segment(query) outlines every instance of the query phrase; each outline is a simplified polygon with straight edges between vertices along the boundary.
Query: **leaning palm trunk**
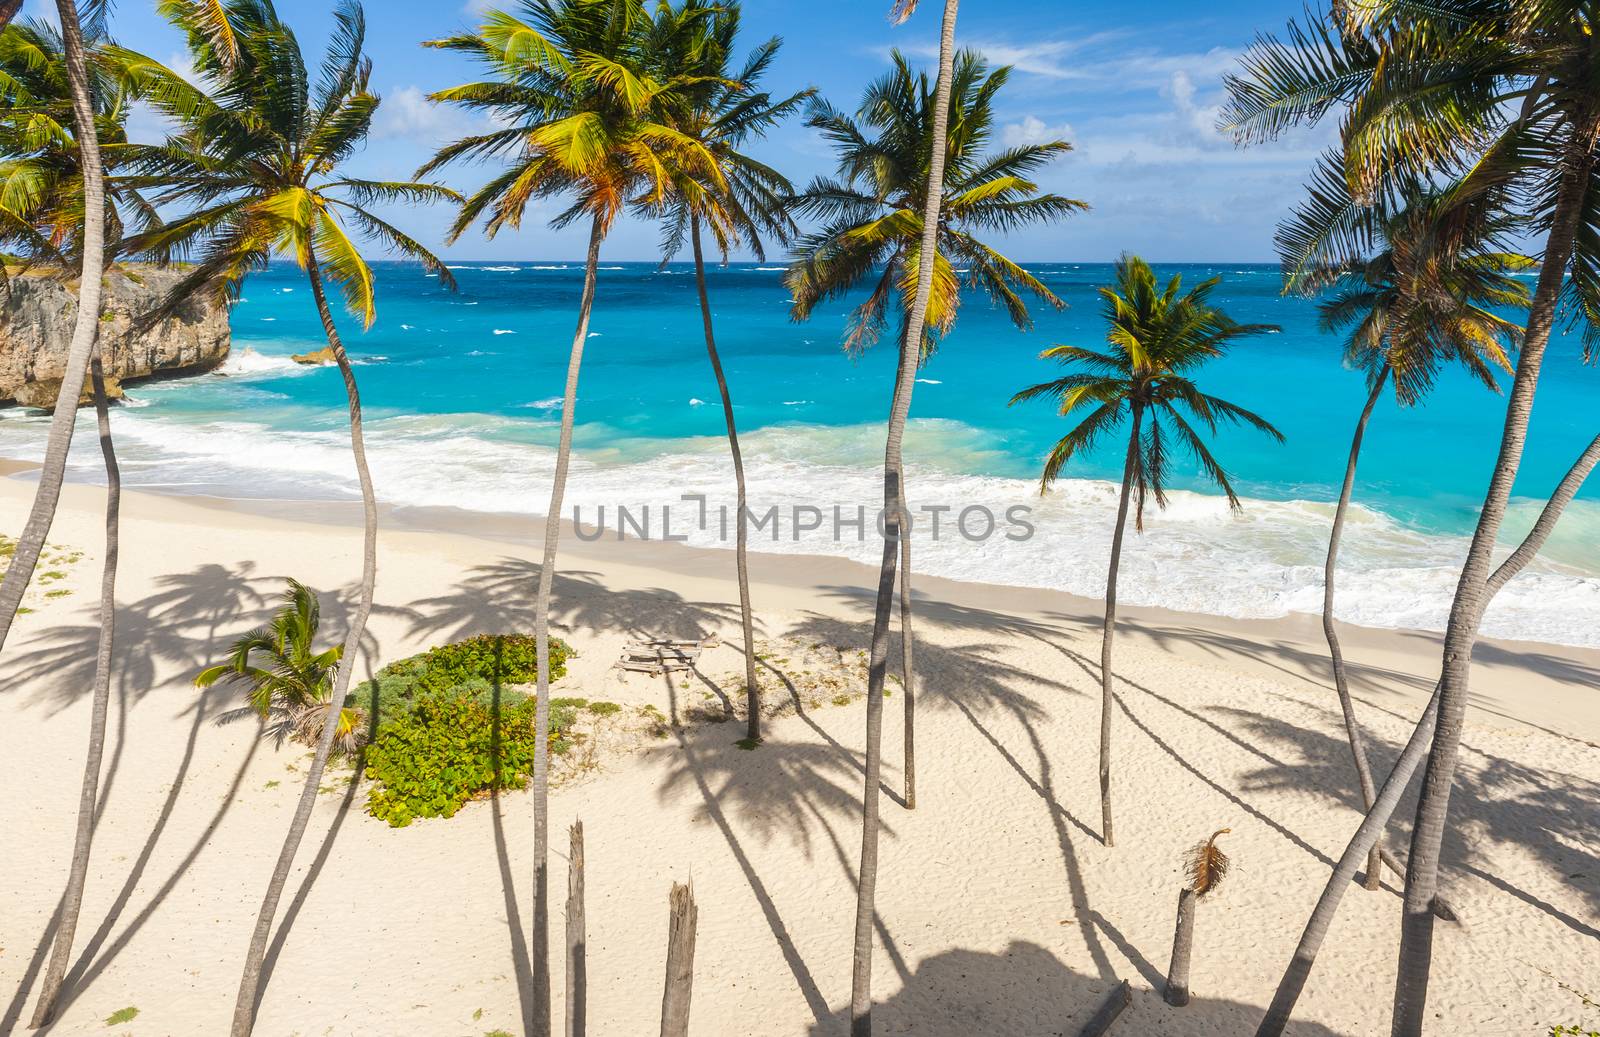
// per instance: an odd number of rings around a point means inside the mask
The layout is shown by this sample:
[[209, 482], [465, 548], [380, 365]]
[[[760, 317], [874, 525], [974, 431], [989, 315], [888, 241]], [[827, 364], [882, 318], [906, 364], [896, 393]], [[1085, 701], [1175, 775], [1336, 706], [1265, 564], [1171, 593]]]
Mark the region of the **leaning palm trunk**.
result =
[[902, 640], [902, 664], [904, 707], [903, 734], [903, 796], [905, 809], [916, 810], [915, 723], [915, 708], [916, 704], [912, 597], [911, 534], [908, 507], [906, 513], [906, 526], [900, 539], [900, 617]]
[[0, 647], [2, 649], [51, 527], [61, 491], [78, 408], [98, 330], [104, 269], [105, 213], [104, 174], [97, 137], [81, 29], [74, 0], [57, 0], [68, 81], [73, 103], [74, 121], [79, 148], [84, 200], [83, 253], [77, 311], [34, 501], [0, 588]]
[[119, 549], [120, 474], [112, 441], [108, 406], [100, 358], [97, 354], [90, 367], [99, 437], [106, 470], [107, 484], [105, 528], [106, 544], [102, 572], [98, 643], [93, 688], [90, 729], [72, 857], [52, 951], [29, 1028], [45, 1027], [53, 1020], [67, 970], [83, 897], [94, 828], [109, 701], [109, 688], [114, 637], [115, 587]]
[[13, 19], [20, 9], [22, 0], [0, 0], [0, 31], [4, 30]]
[[851, 1011], [851, 1037], [870, 1037], [871, 1031], [871, 976], [878, 853], [883, 691], [887, 666], [889, 628], [895, 587], [898, 542], [902, 535], [902, 441], [905, 422], [910, 406], [932, 284], [946, 154], [958, 0], [946, 0], [943, 14], [929, 172], [916, 291], [907, 319], [886, 439], [884, 475], [885, 538], [876, 597], [870, 656], [867, 706], [862, 841], [854, 933]]
[[[1355, 716], [1344, 662], [1334, 620], [1335, 582], [1338, 555], [1345, 521], [1351, 498], [1365, 430], [1390, 373], [1390, 367], [1385, 364], [1374, 382], [1355, 429], [1339, 500], [1335, 512], [1326, 561], [1322, 625], [1329, 648], [1333, 675], [1365, 809], [1370, 810], [1374, 802], [1375, 788], [1362, 734]], [[1377, 890], [1381, 882], [1382, 840], [1380, 836], [1369, 855], [1366, 876], [1366, 889]]]
[[1111, 548], [1106, 588], [1101, 657], [1102, 697], [1100, 723], [1099, 774], [1102, 814], [1102, 837], [1105, 846], [1115, 846], [1111, 800], [1111, 768], [1113, 688], [1112, 652], [1115, 629], [1118, 573], [1132, 485], [1138, 460], [1139, 439], [1143, 411], [1135, 405]]
[[377, 504], [365, 453], [360, 400], [357, 383], [327, 302], [316, 255], [308, 248], [305, 265], [322, 325], [344, 381], [348, 401], [351, 445], [362, 496], [364, 520], [363, 561], [359, 603], [349, 626], [321, 734], [289, 830], [269, 882], [247, 952], [232, 1023], [231, 1037], [248, 1037], [252, 1029], [260, 991], [263, 963], [274, 917], [298, 849], [307, 828], [339, 725], [340, 711], [348, 693], [350, 679], [373, 604], [377, 561]]
[[593, 305], [600, 247], [606, 227], [600, 215], [593, 217], [579, 315], [569, 355], [557, 456], [544, 532], [543, 555], [538, 577], [535, 617], [537, 668], [535, 756], [532, 776], [535, 826], [535, 868], [532, 947], [533, 994], [527, 1031], [535, 1037], [549, 1037], [551, 1023], [549, 951], [548, 856], [548, 788], [550, 704], [549, 687], [549, 614], [560, 529], [560, 517], [570, 458], [578, 380]]
[[1419, 1037], [1423, 1023], [1431, 961], [1433, 925], [1432, 905], [1437, 890], [1440, 853], [1463, 727], [1471, 656], [1488, 598], [1486, 590], [1493, 550], [1522, 457], [1529, 418], [1542, 363], [1584, 207], [1595, 156], [1587, 140], [1567, 156], [1541, 270], [1509, 399], [1499, 454], [1453, 602], [1444, 643], [1438, 723], [1423, 780], [1411, 838], [1392, 1024], [1394, 1037]]
[[[1377, 841], [1426, 752], [1434, 735], [1442, 693], [1442, 679], [1397, 761], [1331, 875], [1307, 923], [1287, 970], [1281, 979], [1267, 1013], [1256, 1032], [1256, 1037], [1280, 1037], [1315, 964], [1316, 955], [1332, 924], [1347, 884], [1351, 882], [1359, 865]], [[1596, 436], [1570, 469], [1548, 501], [1531, 531], [1517, 549], [1497, 568], [1482, 590], [1482, 599], [1486, 605], [1502, 587], [1524, 569], [1548, 540], [1562, 513], [1600, 460], [1600, 436]]]
[[690, 228], [698, 291], [708, 355], [717, 383], [723, 407], [736, 485], [736, 566], [746, 667], [747, 738], [753, 744], [761, 739], [761, 698], [757, 680], [753, 623], [747, 560], [747, 495], [744, 470], [731, 397], [714, 338], [713, 321], [707, 292], [698, 215], [691, 215]]

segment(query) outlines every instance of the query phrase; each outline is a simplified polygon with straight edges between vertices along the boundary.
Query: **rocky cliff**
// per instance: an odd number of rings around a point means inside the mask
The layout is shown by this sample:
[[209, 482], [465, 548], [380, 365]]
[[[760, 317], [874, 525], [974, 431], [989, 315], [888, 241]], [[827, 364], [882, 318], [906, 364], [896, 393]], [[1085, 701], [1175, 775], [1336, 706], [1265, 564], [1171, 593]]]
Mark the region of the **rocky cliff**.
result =
[[[227, 308], [209, 301], [190, 301], [177, 315], [136, 338], [129, 334], [133, 321], [157, 306], [183, 275], [182, 270], [123, 264], [107, 274], [99, 335], [108, 379], [114, 386], [146, 378], [209, 371], [228, 357], [231, 337]], [[0, 401], [47, 408], [54, 404], [60, 385], [76, 314], [76, 282], [67, 283], [32, 273], [12, 276], [0, 288]]]

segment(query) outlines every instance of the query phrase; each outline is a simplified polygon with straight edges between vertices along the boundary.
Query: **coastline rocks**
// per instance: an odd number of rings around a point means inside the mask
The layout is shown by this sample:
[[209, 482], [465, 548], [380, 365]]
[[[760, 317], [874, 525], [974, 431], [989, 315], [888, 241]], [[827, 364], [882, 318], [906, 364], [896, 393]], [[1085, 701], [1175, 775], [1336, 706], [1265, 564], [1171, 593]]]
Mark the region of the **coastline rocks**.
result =
[[290, 359], [299, 364], [317, 366], [336, 363], [336, 357], [332, 347], [328, 346], [318, 350], [302, 354], [293, 354]]
[[[129, 334], [133, 321], [159, 304], [184, 275], [183, 269], [165, 269], [126, 263], [106, 272], [99, 336], [109, 396], [120, 399], [123, 385], [143, 379], [203, 373], [217, 367], [227, 358], [232, 342], [227, 308], [209, 299], [190, 300], [172, 317], [135, 338]], [[77, 309], [77, 282], [60, 280], [35, 272], [11, 275], [0, 289], [0, 404], [9, 401], [25, 406], [51, 410], [60, 388]], [[83, 401], [91, 399], [86, 381]]]

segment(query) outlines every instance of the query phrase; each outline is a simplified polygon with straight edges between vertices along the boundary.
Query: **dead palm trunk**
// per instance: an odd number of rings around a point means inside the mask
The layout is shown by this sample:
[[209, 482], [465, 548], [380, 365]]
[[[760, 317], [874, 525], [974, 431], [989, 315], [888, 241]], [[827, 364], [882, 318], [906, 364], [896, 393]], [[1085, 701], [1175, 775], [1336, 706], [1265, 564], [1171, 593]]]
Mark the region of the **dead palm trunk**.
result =
[[[1396, 763], [1332, 873], [1306, 925], [1291, 962], [1281, 978], [1273, 1000], [1256, 1033], [1257, 1037], [1280, 1037], [1313, 968], [1317, 954], [1330, 929], [1346, 886], [1383, 830], [1434, 736], [1442, 688], [1441, 680]], [[1481, 593], [1485, 604], [1535, 557], [1552, 533], [1562, 513], [1600, 460], [1600, 436], [1596, 436], [1569, 470], [1545, 506], [1531, 531], [1518, 548], [1496, 569]]]
[[604, 220], [598, 213], [593, 217], [578, 319], [569, 354], [557, 456], [545, 526], [543, 552], [538, 581], [535, 614], [537, 665], [536, 733], [533, 775], [535, 862], [533, 922], [531, 953], [534, 989], [528, 1031], [536, 1037], [549, 1037], [551, 1030], [549, 947], [548, 837], [548, 791], [550, 706], [549, 683], [549, 613], [559, 538], [562, 506], [570, 458], [577, 387], [594, 299], [599, 253], [605, 230]]
[[946, 155], [958, 0], [946, 0], [943, 13], [928, 186], [925, 201], [917, 286], [902, 342], [898, 377], [887, 429], [884, 474], [885, 541], [876, 596], [870, 657], [867, 705], [862, 841], [854, 933], [851, 1011], [851, 1037], [871, 1037], [871, 977], [878, 854], [883, 690], [887, 666], [889, 629], [896, 579], [896, 564], [902, 521], [902, 438], [910, 405], [932, 283]]
[[[1365, 809], [1370, 810], [1374, 802], [1375, 788], [1362, 734], [1355, 716], [1345, 667], [1334, 619], [1335, 584], [1338, 556], [1344, 524], [1350, 502], [1365, 430], [1390, 373], [1390, 366], [1385, 363], [1373, 384], [1355, 429], [1339, 500], [1335, 512], [1326, 561], [1322, 625], [1329, 648], [1333, 675]], [[1366, 877], [1366, 889], [1377, 890], [1381, 883], [1382, 840], [1380, 836], [1369, 855]]]
[[4, 646], [11, 625], [29, 583], [53, 521], [64, 478], [78, 408], [98, 330], [105, 256], [105, 193], [104, 174], [97, 137], [81, 28], [73, 0], [57, 0], [68, 82], [71, 91], [84, 194], [83, 253], [76, 317], [47, 441], [45, 455], [33, 504], [0, 587], [0, 649]]
[[1422, 785], [1411, 840], [1392, 1023], [1394, 1037], [1419, 1037], [1423, 1023], [1431, 961], [1433, 922], [1432, 903], [1437, 890], [1441, 848], [1464, 719], [1471, 655], [1488, 599], [1486, 591], [1494, 547], [1520, 463], [1541, 366], [1584, 207], [1594, 159], [1591, 142], [1586, 139], [1568, 153], [1525, 336], [1509, 398], [1499, 454], [1451, 610], [1444, 643], [1438, 722]]
[[1100, 722], [1099, 773], [1102, 814], [1102, 837], [1107, 847], [1115, 846], [1111, 800], [1111, 768], [1113, 689], [1112, 651], [1115, 627], [1118, 576], [1122, 547], [1134, 476], [1138, 461], [1139, 438], [1142, 421], [1142, 408], [1136, 403], [1133, 408], [1133, 419], [1112, 540], [1105, 596], [1105, 609], [1101, 655], [1102, 698]]
[[232, 1022], [231, 1037], [248, 1037], [252, 1030], [260, 988], [264, 958], [274, 918], [299, 845], [305, 835], [338, 727], [341, 713], [373, 603], [377, 562], [377, 510], [375, 494], [365, 452], [360, 397], [353, 369], [346, 354], [326, 298], [317, 257], [308, 246], [304, 264], [325, 334], [342, 376], [347, 394], [352, 452], [361, 490], [364, 520], [362, 574], [358, 606], [347, 631], [328, 710], [297, 807], [266, 892], [247, 951]]
[[697, 284], [707, 350], [722, 401], [736, 485], [736, 566], [746, 667], [747, 739], [753, 744], [761, 739], [761, 698], [757, 679], [752, 611], [747, 562], [747, 496], [744, 470], [731, 397], [714, 338], [713, 321], [708, 299], [698, 215], [690, 215], [690, 225]]
[[83, 776], [74, 845], [61, 912], [39, 998], [29, 1026], [36, 1029], [48, 1025], [53, 1019], [69, 962], [84, 891], [91, 848], [105, 738], [114, 635], [115, 589], [119, 547], [120, 473], [113, 446], [101, 361], [97, 354], [90, 367], [100, 442], [107, 475], [106, 518], [106, 545], [102, 571], [99, 628], [88, 747]]

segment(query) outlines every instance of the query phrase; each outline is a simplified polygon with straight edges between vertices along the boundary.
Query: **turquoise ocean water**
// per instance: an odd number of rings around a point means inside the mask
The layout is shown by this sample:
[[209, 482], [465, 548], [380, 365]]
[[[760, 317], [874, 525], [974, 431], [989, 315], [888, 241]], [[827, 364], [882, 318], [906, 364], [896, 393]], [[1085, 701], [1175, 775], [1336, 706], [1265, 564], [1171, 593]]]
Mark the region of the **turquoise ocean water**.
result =
[[[567, 352], [582, 273], [577, 263], [455, 263], [459, 293], [414, 266], [380, 264], [379, 322], [367, 333], [344, 321], [361, 382], [379, 494], [390, 503], [538, 514], [546, 502]], [[1218, 614], [1260, 616], [1319, 610], [1327, 524], [1364, 387], [1360, 374], [1342, 368], [1339, 341], [1316, 331], [1313, 303], [1280, 297], [1273, 266], [1164, 266], [1190, 280], [1221, 276], [1217, 299], [1236, 320], [1280, 324], [1282, 332], [1250, 340], [1203, 375], [1208, 390], [1265, 415], [1288, 436], [1284, 445], [1231, 429], [1215, 443], [1247, 501], [1237, 516], [1182, 462], [1173, 501], [1126, 550], [1122, 596], [1129, 601]], [[1095, 288], [1111, 276], [1108, 264], [1035, 264], [1030, 268], [1070, 304], [1063, 312], [1036, 309], [1037, 327], [1021, 334], [980, 295], [965, 303], [957, 329], [920, 373], [906, 446], [913, 504], [952, 506], [938, 540], [920, 530], [918, 568], [939, 576], [1101, 593], [1122, 448], [1110, 443], [1040, 499], [1036, 482], [1041, 457], [1065, 428], [1047, 404], [1007, 407], [1010, 394], [1057, 371], [1036, 355], [1054, 342], [1099, 345], [1103, 334]], [[234, 316], [234, 354], [218, 374], [136, 386], [114, 417], [129, 484], [160, 490], [250, 497], [345, 498], [356, 494], [346, 446], [342, 384], [334, 368], [300, 368], [287, 355], [321, 347], [321, 332], [302, 273], [286, 264], [251, 277]], [[848, 526], [795, 533], [789, 520], [796, 505], [849, 515], [879, 498], [882, 431], [894, 367], [891, 343], [851, 360], [838, 349], [849, 301], [830, 306], [804, 325], [791, 322], [779, 265], [737, 264], [709, 272], [717, 332], [743, 435], [755, 511], [780, 507], [778, 540], [763, 531], [755, 548], [876, 559], [878, 547]], [[717, 526], [686, 528], [684, 492], [731, 504], [730, 467], [689, 266], [607, 263], [602, 270], [580, 388], [572, 500], [588, 524], [600, 507], [675, 506], [673, 532], [719, 547]], [[1340, 615], [1370, 625], [1440, 628], [1494, 455], [1505, 402], [1452, 371], [1424, 406], [1401, 412], [1386, 400], [1372, 420], [1344, 555]], [[1505, 591], [1485, 624], [1489, 634], [1600, 646], [1600, 485], [1587, 487], [1538, 567]], [[1525, 529], [1548, 491], [1600, 426], [1600, 369], [1582, 366], [1578, 339], [1565, 336], [1550, 349], [1507, 539]], [[968, 506], [1031, 507], [1032, 538], [952, 536], [948, 519]], [[44, 421], [14, 409], [0, 414], [0, 455], [38, 457]], [[87, 437], [74, 452], [74, 477], [94, 479], [98, 456]]]

